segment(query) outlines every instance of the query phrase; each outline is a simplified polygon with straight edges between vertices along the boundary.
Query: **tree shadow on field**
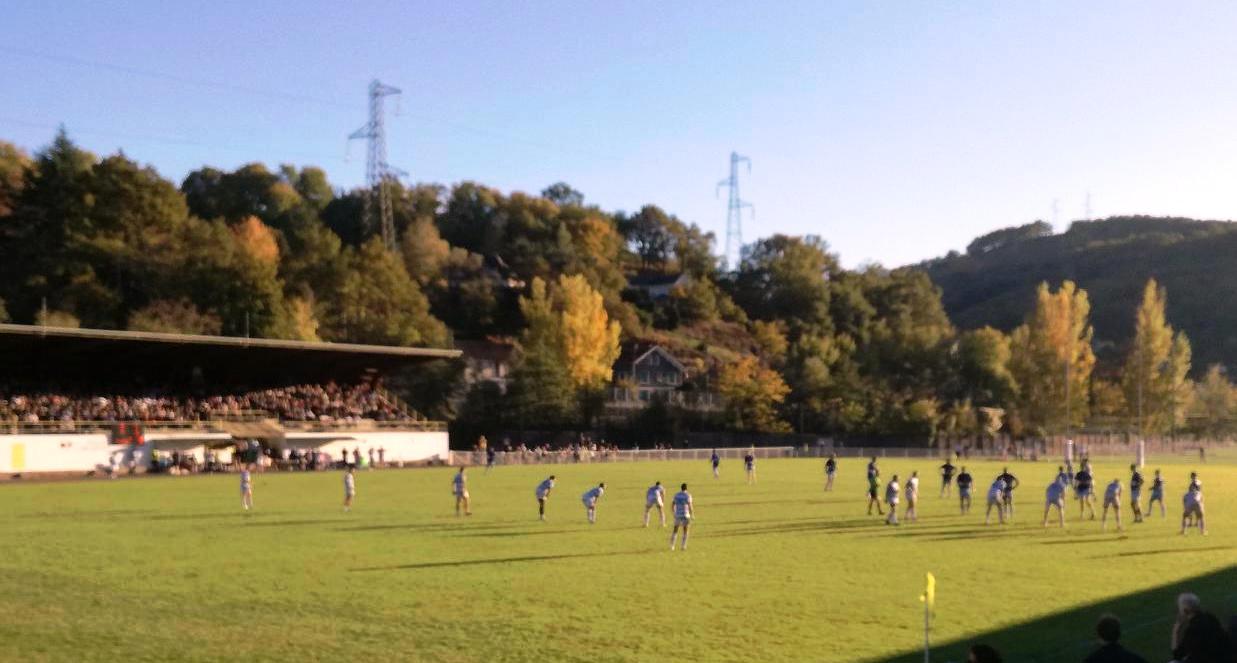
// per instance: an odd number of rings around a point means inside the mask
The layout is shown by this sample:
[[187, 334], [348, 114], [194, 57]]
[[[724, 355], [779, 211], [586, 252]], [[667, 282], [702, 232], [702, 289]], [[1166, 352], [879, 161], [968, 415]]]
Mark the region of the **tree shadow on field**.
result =
[[1188, 549], [1190, 548], [1167, 549], [1136, 551], [1117, 553], [1110, 555], [1096, 556], [1091, 559], [1121, 558], [1147, 556], [1180, 554], [1231, 550], [1231, 548], [1226, 546], [1211, 546], [1211, 547]]
[[350, 572], [363, 572], [413, 570], [490, 565], [529, 562], [556, 561], [572, 559], [640, 555], [655, 554], [648, 550], [625, 551], [547, 555], [512, 557], [469, 560], [413, 563], [400, 565], [351, 568]]
[[[967, 660], [967, 650], [972, 643], [986, 643], [1002, 653], [1004, 660], [1031, 663], [1052, 663], [1081, 660], [1098, 646], [1093, 626], [1103, 613], [1112, 613], [1122, 620], [1122, 643], [1151, 662], [1170, 658], [1169, 645], [1171, 626], [1175, 618], [1175, 602], [1177, 594], [1187, 591], [1196, 593], [1201, 597], [1204, 608], [1214, 612], [1224, 623], [1237, 607], [1237, 565], [1222, 570], [1192, 577], [1136, 592], [1066, 609], [1046, 616], [932, 646], [932, 661], [960, 663]], [[916, 663], [923, 660], [922, 648], [895, 656], [869, 660], [869, 662]], [[1230, 549], [1222, 547], [1192, 548], [1182, 547], [1181, 552], [1200, 552]], [[1007, 583], [1003, 591], [1016, 595], [1018, 590]]]
[[443, 522], [376, 525], [366, 525], [336, 528], [336, 531], [347, 532], [397, 531], [428, 533], [442, 531], [474, 531], [507, 530], [526, 526], [530, 523], [483, 524], [473, 525], [454, 521], [450, 523]]
[[[837, 531], [858, 531], [892, 529], [880, 516], [874, 516], [842, 520], [826, 520], [812, 519], [777, 521], [754, 521], [766, 526], [731, 530], [703, 531], [698, 536], [717, 538], [779, 534], [792, 534]], [[944, 529], [955, 528], [960, 525], [943, 523], [922, 525], [917, 529]], [[722, 525], [733, 525], [738, 523], [728, 522]], [[934, 516], [931, 518], [946, 518], [946, 516]]]
[[86, 510], [43, 512], [24, 514], [19, 517], [26, 519], [74, 519], [115, 516], [119, 517], [126, 516], [134, 516], [154, 513], [153, 509], [113, 509], [111, 510]]

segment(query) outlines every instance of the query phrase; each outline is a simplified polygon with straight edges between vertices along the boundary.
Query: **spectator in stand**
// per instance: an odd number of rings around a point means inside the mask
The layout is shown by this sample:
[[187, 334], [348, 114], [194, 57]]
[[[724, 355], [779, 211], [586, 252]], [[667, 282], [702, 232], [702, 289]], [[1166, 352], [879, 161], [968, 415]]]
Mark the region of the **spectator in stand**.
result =
[[1105, 614], [1099, 620], [1096, 627], [1096, 632], [1102, 644], [1100, 648], [1084, 659], [1084, 663], [1148, 663], [1145, 659], [1129, 651], [1119, 644], [1121, 633], [1121, 625], [1118, 618], [1110, 614]]
[[1182, 654], [1180, 650], [1184, 630], [1191, 617], [1201, 611], [1201, 602], [1198, 596], [1192, 593], [1181, 593], [1177, 599], [1177, 617], [1171, 632], [1171, 650], [1175, 658], [1181, 658]]
[[1234, 650], [1230, 636], [1223, 628], [1219, 620], [1211, 613], [1199, 611], [1192, 614], [1182, 630], [1180, 646], [1174, 653], [1176, 663], [1232, 663], [1234, 659]]

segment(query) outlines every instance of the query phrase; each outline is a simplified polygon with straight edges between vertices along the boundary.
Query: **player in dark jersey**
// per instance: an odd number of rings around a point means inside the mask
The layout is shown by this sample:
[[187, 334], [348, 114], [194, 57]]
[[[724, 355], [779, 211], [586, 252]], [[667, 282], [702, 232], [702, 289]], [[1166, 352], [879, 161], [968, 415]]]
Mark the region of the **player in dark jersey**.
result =
[[881, 505], [880, 496], [879, 470], [871, 465], [868, 474], [868, 507], [867, 512], [870, 516], [874, 505], [879, 515], [884, 515]]
[[973, 478], [964, 465], [956, 479], [959, 493], [961, 514], [968, 514], [971, 506], [971, 494], [973, 483]]
[[1150, 495], [1148, 507], [1148, 512], [1152, 512], [1152, 507], [1157, 501], [1159, 504], [1162, 518], [1166, 517], [1166, 513], [1163, 496], [1164, 496], [1164, 482], [1162, 478], [1160, 469], [1156, 469], [1154, 475], [1150, 491]]
[[1090, 507], [1090, 519], [1095, 520], [1095, 513], [1093, 495], [1093, 478], [1091, 472], [1089, 463], [1084, 461], [1082, 467], [1075, 475], [1075, 495], [1080, 504], [1080, 519], [1084, 515], [1087, 508]]
[[1129, 466], [1131, 471], [1130, 486], [1130, 497], [1134, 524], [1143, 522], [1143, 517], [1140, 503], [1141, 499], [1141, 491], [1144, 484], [1144, 478], [1138, 470], [1136, 463]]
[[873, 456], [867, 466], [867, 478], [870, 479], [879, 474], [879, 471], [877, 467], [877, 458]]
[[1013, 490], [1018, 487], [1019, 483], [1018, 479], [1008, 471], [1007, 466], [997, 478], [1005, 482], [1006, 489], [1003, 491], [1002, 500], [1007, 517], [1012, 519], [1014, 512]]
[[748, 485], [756, 483], [755, 458], [753, 453], [749, 451], [744, 457], [744, 461]]
[[711, 463], [713, 475], [715, 479], [719, 478], [719, 472], [720, 458], [716, 450], [713, 450], [711, 457]]
[[940, 467], [940, 471], [942, 479], [941, 497], [948, 496], [951, 492], [952, 485], [954, 480], [954, 473], [956, 468], [947, 458], [945, 463]]
[[837, 469], [837, 465], [836, 455], [831, 453], [825, 464], [826, 483], [824, 489], [826, 491], [832, 491]]

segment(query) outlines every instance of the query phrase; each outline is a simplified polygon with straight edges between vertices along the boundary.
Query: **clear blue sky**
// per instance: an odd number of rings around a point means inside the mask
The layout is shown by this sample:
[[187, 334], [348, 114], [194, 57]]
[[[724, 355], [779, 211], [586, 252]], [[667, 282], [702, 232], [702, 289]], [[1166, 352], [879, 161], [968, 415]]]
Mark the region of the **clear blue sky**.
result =
[[389, 159], [416, 180], [450, 183], [470, 178], [506, 190], [535, 191], [563, 179], [605, 208], [632, 210], [653, 202], [724, 237], [725, 199], [713, 196], [732, 149], [753, 157], [752, 173], [743, 177], [743, 195], [757, 206], [746, 239], [775, 232], [820, 234], [850, 266], [873, 260], [892, 266], [943, 254], [987, 230], [1053, 216], [1053, 200], [1059, 200], [1059, 228], [1082, 215], [1089, 190], [1094, 214], [1149, 213], [1228, 219], [1237, 213], [1237, 45], [1237, 3], [1037, 2], [1033, 3], [819, 2], [606, 3], [334, 2], [25, 2], [0, 0], [0, 137], [33, 150], [45, 144], [60, 121], [82, 145], [101, 153], [120, 149], [177, 181], [200, 164], [229, 168], [251, 161], [321, 165], [337, 186], [354, 186], [363, 180], [364, 146], [356, 143], [345, 161], [345, 136], [365, 122], [365, 85], [374, 77], [403, 88], [400, 116], [389, 117]]

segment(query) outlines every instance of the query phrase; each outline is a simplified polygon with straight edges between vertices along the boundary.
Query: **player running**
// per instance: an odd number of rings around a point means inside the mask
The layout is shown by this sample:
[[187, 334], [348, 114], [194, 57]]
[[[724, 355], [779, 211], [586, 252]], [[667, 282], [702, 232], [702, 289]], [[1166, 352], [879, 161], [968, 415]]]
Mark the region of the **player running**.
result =
[[602, 482], [595, 487], [585, 492], [582, 496], [582, 501], [586, 509], [586, 515], [590, 524], [595, 524], [596, 520], [596, 505], [599, 499], [605, 493], [605, 484]]
[[253, 489], [250, 468], [247, 464], [240, 474], [240, 488], [242, 500], [242, 506], [244, 510], [248, 511], [253, 508]]
[[959, 494], [961, 514], [968, 514], [971, 507], [972, 499], [973, 476], [967, 470], [965, 466], [963, 466], [956, 480]]
[[1008, 471], [1007, 466], [998, 478], [1005, 482], [1006, 488], [1002, 497], [1003, 503], [1007, 516], [1012, 520], [1014, 513], [1014, 506], [1013, 493], [1014, 489], [1018, 487], [1019, 483], [1018, 479]]
[[837, 471], [837, 462], [835, 453], [831, 453], [825, 464], [826, 483], [824, 489], [827, 492], [832, 491]]
[[990, 525], [990, 516], [994, 506], [998, 513], [999, 524], [1005, 524], [1004, 502], [1007, 485], [999, 476], [990, 487], [987, 496], [987, 509], [985, 517], [985, 525]]
[[354, 468], [350, 466], [346, 470], [343, 482], [345, 494], [343, 508], [344, 512], [349, 512], [356, 493]]
[[906, 481], [904, 487], [904, 492], [906, 496], [906, 505], [905, 516], [907, 520], [912, 522], [917, 521], [917, 506], [919, 494], [919, 480], [917, 471], [913, 471], [911, 476]]
[[676, 535], [682, 528], [681, 548], [684, 552], [687, 546], [689, 529], [694, 513], [694, 505], [692, 497], [687, 490], [687, 483], [682, 483], [680, 491], [673, 498], [673, 507], [675, 519], [674, 525], [670, 539], [670, 550], [674, 552]]
[[1093, 478], [1091, 473], [1089, 463], [1084, 462], [1080, 470], [1074, 475], [1075, 487], [1075, 496], [1080, 505], [1080, 519], [1084, 516], [1086, 510], [1089, 506], [1091, 512], [1090, 519], [1094, 521], [1095, 515], [1093, 492]]
[[1133, 523], [1140, 523], [1144, 521], [1141, 505], [1141, 493], [1144, 483], [1144, 479], [1141, 473], [1139, 472], [1136, 464], [1131, 464], [1130, 492], [1131, 508], [1133, 516]]
[[744, 461], [748, 486], [749, 485], [756, 483], [756, 477], [755, 464], [756, 460], [753, 452], [749, 451], [744, 457]]
[[716, 449], [714, 449], [711, 456], [711, 463], [713, 475], [715, 479], [719, 479], [719, 473], [720, 457], [718, 454]]
[[1068, 484], [1068, 479], [1064, 476], [1058, 476], [1048, 487], [1046, 491], [1046, 500], [1042, 525], [1046, 528], [1048, 524], [1048, 516], [1051, 508], [1055, 506], [1058, 512], [1060, 527], [1065, 528], [1065, 497]]
[[535, 492], [539, 510], [539, 520], [545, 521], [545, 509], [546, 503], [555, 485], [555, 475], [550, 475], [547, 479], [543, 480], [537, 487]]
[[1158, 502], [1160, 507], [1162, 518], [1166, 517], [1166, 513], [1164, 501], [1164, 482], [1162, 478], [1160, 469], [1156, 469], [1153, 478], [1148, 506], [1148, 512], [1152, 512], [1152, 505]]
[[1119, 479], [1115, 479], [1106, 486], [1101, 522], [1101, 529], [1106, 531], [1106, 524], [1109, 508], [1111, 507], [1113, 511], [1119, 532], [1123, 530], [1120, 512], [1120, 502], [1122, 490], [1122, 485]]
[[452, 480], [453, 486], [452, 491], [455, 498], [455, 512], [458, 518], [461, 514], [461, 507], [464, 515], [470, 516], [470, 497], [466, 486], [465, 467], [461, 467]]
[[650, 512], [654, 507], [658, 510], [662, 528], [666, 527], [666, 519], [664, 509], [664, 499], [665, 489], [658, 480], [654, 485], [648, 488], [646, 494], [646, 505], [644, 516], [643, 526], [648, 528], [650, 517]]
[[868, 475], [868, 507], [867, 512], [870, 516], [874, 505], [879, 515], [884, 515], [881, 506], [879, 495], [880, 488], [879, 479], [879, 470], [871, 466]]
[[898, 475], [894, 474], [886, 486], [885, 491], [885, 501], [889, 509], [888, 515], [886, 519], [886, 524], [899, 525], [896, 513], [899, 499], [900, 486], [898, 480]]
[[954, 475], [956, 468], [947, 457], [945, 464], [940, 466], [940, 472], [942, 479], [942, 483], [940, 496], [945, 497], [951, 494], [952, 487], [954, 480]]
[[1204, 537], [1207, 533], [1205, 526], [1203, 500], [1203, 494], [1201, 488], [1201, 482], [1196, 483], [1192, 481], [1183, 497], [1183, 511], [1181, 535], [1185, 535], [1188, 526], [1192, 521], [1196, 521], [1200, 532]]

